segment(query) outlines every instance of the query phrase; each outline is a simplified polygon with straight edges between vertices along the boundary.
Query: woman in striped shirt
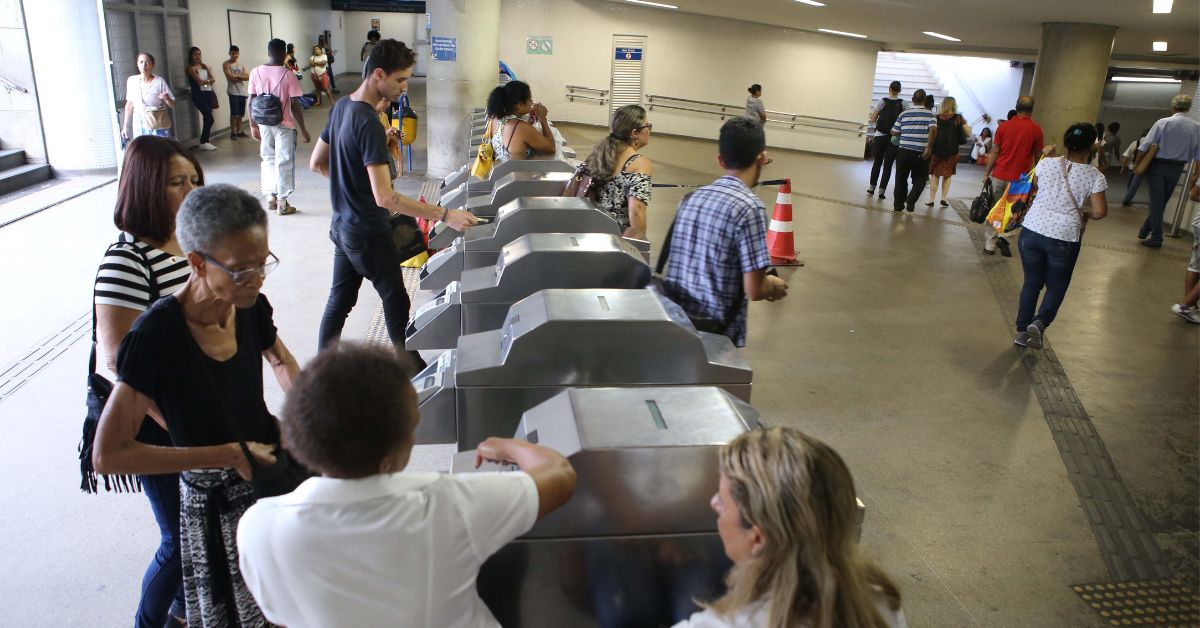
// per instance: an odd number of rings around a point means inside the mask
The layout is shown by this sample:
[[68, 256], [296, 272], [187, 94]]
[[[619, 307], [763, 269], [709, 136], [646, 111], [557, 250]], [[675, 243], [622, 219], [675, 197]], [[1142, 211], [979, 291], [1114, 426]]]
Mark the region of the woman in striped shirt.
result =
[[[117, 349], [138, 316], [160, 297], [176, 293], [191, 275], [188, 261], [175, 237], [175, 216], [186, 194], [204, 183], [202, 169], [196, 159], [176, 140], [155, 136], [140, 136], [128, 144], [118, 190], [114, 221], [120, 232], [117, 242], [108, 248], [97, 273], [94, 291], [97, 338], [108, 369], [115, 374]], [[171, 618], [183, 623], [184, 609], [180, 547], [180, 491], [178, 474], [138, 476], [162, 534], [160, 544], [144, 576], [135, 626], [162, 626]], [[151, 408], [136, 438], [141, 442], [154, 445], [172, 445], [157, 408]]]

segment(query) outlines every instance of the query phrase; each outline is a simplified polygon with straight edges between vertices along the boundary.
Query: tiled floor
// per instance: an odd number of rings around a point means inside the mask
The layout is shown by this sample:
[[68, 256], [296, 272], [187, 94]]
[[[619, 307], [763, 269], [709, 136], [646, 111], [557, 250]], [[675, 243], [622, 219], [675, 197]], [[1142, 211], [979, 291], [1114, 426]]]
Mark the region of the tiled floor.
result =
[[[912, 626], [1101, 626], [1101, 619], [1073, 594], [1070, 584], [1106, 580], [1109, 574], [1016, 349], [1010, 344], [1011, 329], [965, 225], [953, 209], [919, 207], [915, 215], [892, 215], [889, 204], [864, 195], [869, 164], [777, 150], [765, 178], [792, 178], [797, 247], [806, 267], [781, 270], [792, 288], [786, 301], [752, 305], [748, 356], [755, 371], [754, 403], [768, 420], [800, 427], [833, 444], [850, 463], [867, 510], [863, 544], [901, 584]], [[1091, 226], [1064, 308], [1048, 335], [1067, 375], [1159, 543], [1173, 558], [1176, 575], [1195, 579], [1197, 570], [1200, 329], [1171, 315], [1169, 305], [1179, 298], [1190, 240], [1169, 239], [1161, 251], [1144, 251], [1134, 238], [1145, 207], [1120, 208], [1123, 183], [1113, 178], [1111, 218]], [[78, 341], [0, 405], [0, 570], [0, 624], [18, 626], [80, 625], [113, 626], [129, 623], [142, 571], [155, 543], [153, 522], [142, 496], [80, 495], [74, 451], [81, 416], [87, 343]], [[115, 191], [110, 185], [0, 229], [0, 290], [10, 298], [0, 312], [0, 364], [6, 365], [86, 311], [96, 260], [112, 237], [111, 212]], [[329, 281], [328, 190], [326, 181], [298, 167], [297, 215], [270, 218], [271, 246], [283, 263], [266, 284], [283, 338], [303, 362], [315, 353], [316, 331]], [[701, 184], [715, 178], [714, 142], [657, 136], [643, 152], [655, 162], [655, 183]], [[258, 176], [257, 144], [218, 138], [218, 152], [199, 154], [210, 180], [241, 184]], [[650, 211], [650, 238], [661, 241], [683, 189], [656, 189]], [[345, 330], [348, 338], [364, 338], [379, 299], [367, 284]], [[952, 191], [957, 199], [973, 196], [983, 173], [974, 166], [960, 166]], [[604, 130], [562, 124], [563, 132], [582, 157]], [[1014, 286], [1021, 283], [1019, 259], [1004, 260]], [[307, 112], [311, 131], [322, 127], [326, 108]], [[268, 377], [269, 402], [276, 407], [281, 395]], [[759, 190], [769, 209], [777, 190]], [[402, 183], [415, 191], [421, 179]]]

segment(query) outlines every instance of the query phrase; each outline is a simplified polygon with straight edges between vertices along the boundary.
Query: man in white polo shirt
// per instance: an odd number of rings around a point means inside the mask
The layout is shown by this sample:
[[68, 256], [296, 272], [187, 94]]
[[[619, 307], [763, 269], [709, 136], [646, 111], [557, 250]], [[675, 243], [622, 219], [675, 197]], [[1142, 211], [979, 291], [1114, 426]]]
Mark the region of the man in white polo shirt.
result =
[[475, 582], [483, 561], [569, 499], [575, 488], [575, 472], [559, 452], [521, 441], [492, 438], [479, 445], [479, 459], [517, 464], [519, 472], [469, 474], [462, 476], [401, 471], [407, 464], [419, 415], [407, 363], [394, 350], [342, 343], [322, 351], [297, 378], [284, 405], [281, 427], [290, 453], [322, 476], [309, 479], [289, 495], [261, 500], [245, 513], [238, 528], [239, 563], [245, 582], [269, 621], [292, 628], [335, 626], [490, 627], [499, 625], [477, 594]]

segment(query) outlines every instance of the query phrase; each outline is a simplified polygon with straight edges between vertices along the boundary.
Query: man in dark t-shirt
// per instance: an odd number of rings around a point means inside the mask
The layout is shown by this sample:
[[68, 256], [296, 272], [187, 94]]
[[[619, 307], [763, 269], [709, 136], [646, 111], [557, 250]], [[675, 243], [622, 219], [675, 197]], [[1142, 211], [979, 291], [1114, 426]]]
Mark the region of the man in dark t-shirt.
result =
[[373, 106], [384, 98], [394, 102], [405, 90], [415, 62], [415, 54], [401, 42], [389, 39], [379, 42], [366, 60], [365, 79], [354, 93], [337, 101], [314, 149], [310, 162], [311, 170], [329, 178], [333, 214], [330, 236], [335, 246], [332, 285], [320, 326], [319, 347], [324, 347], [340, 337], [346, 317], [354, 306], [363, 277], [370, 280], [382, 300], [387, 330], [393, 344], [403, 348], [410, 304], [401, 273], [401, 260], [391, 235], [393, 220], [415, 226], [414, 217], [443, 221], [456, 230], [464, 230], [478, 222], [470, 212], [446, 209], [415, 201], [396, 192], [391, 187], [385, 131]]

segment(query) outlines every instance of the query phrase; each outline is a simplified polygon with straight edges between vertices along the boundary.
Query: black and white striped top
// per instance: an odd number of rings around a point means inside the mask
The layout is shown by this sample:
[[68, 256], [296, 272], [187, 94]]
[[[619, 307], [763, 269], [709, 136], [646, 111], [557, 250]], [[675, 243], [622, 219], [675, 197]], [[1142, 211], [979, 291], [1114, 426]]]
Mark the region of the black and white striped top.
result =
[[[154, 299], [173, 294], [181, 288], [191, 274], [186, 256], [174, 256], [138, 240], [128, 233], [121, 232], [117, 245], [109, 250], [101, 262], [94, 287], [94, 303], [98, 305], [110, 305], [145, 311]], [[151, 295], [150, 275], [151, 271], [157, 283], [158, 293]], [[146, 260], [151, 265], [147, 269]]]

